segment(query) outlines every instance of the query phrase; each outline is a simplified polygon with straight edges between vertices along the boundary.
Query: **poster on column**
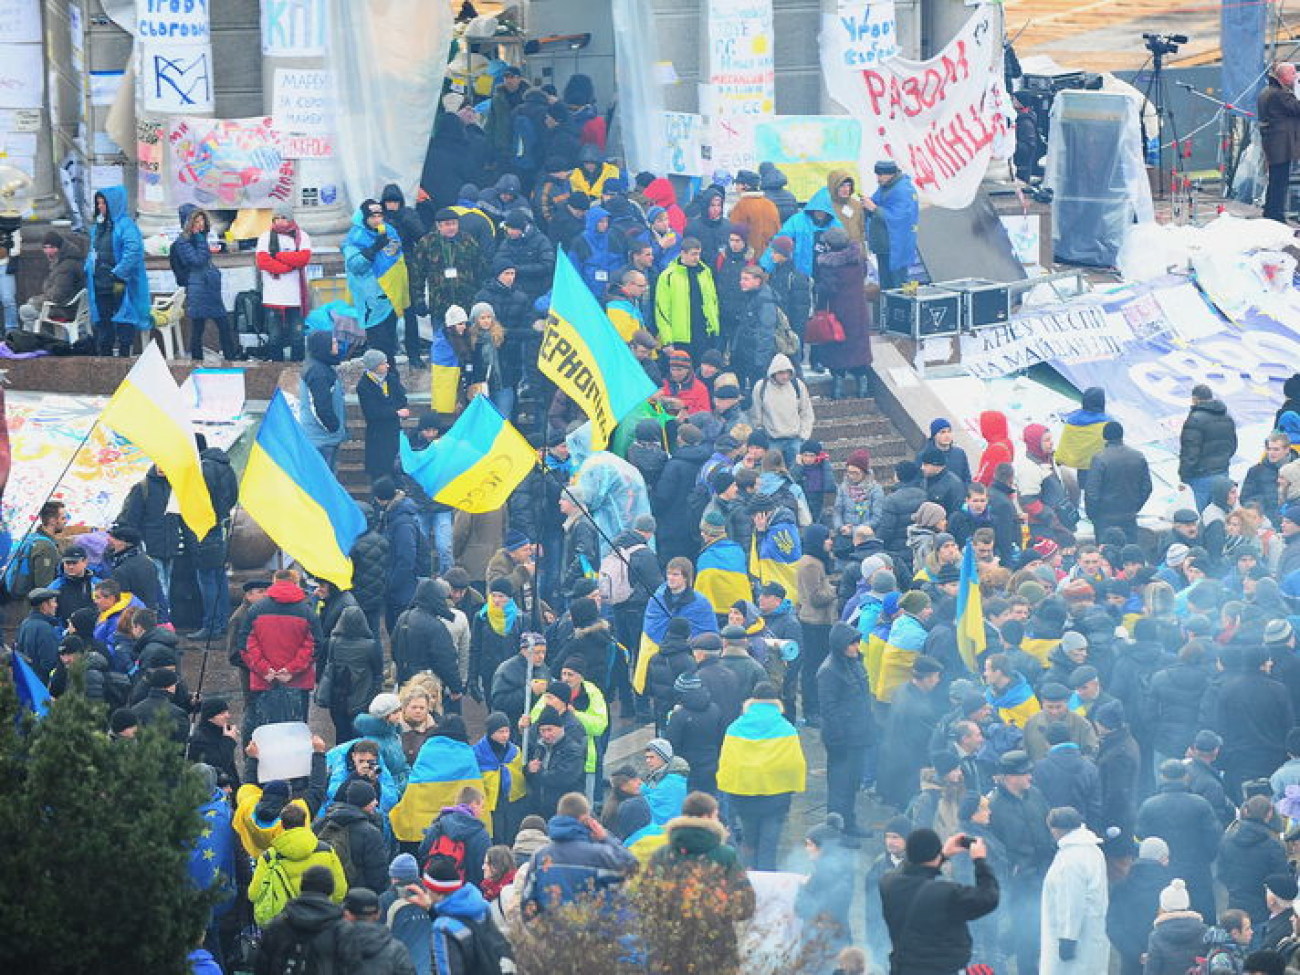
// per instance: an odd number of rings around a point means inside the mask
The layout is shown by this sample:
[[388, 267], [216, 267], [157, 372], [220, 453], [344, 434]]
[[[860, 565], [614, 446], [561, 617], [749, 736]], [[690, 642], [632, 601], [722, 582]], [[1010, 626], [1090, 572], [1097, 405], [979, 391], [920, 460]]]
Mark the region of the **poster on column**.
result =
[[326, 54], [328, 25], [325, 0], [261, 0], [261, 34], [263, 55], [276, 57], [317, 57]]
[[773, 162], [785, 173], [789, 181], [788, 189], [799, 199], [808, 199], [818, 188], [826, 186], [826, 177], [831, 170], [844, 170], [856, 175], [858, 163], [858, 150], [861, 140], [861, 124], [858, 119], [848, 116], [777, 116], [757, 124], [755, 134], [756, 153], [759, 159]]
[[167, 136], [172, 204], [192, 203], [207, 208], [235, 209], [245, 207], [266, 208], [290, 200], [294, 174], [294, 163], [283, 155], [279, 133], [273, 127], [271, 117], [242, 119], [172, 119]]
[[711, 169], [723, 168], [733, 171], [739, 168], [756, 169], [759, 161], [754, 146], [754, 128], [757, 122], [772, 115], [775, 109], [772, 0], [709, 0], [709, 58], [705, 96], [701, 104], [702, 113], [710, 120], [710, 141], [707, 155]]
[[332, 72], [318, 69], [275, 69], [273, 83], [273, 116], [276, 129], [282, 134], [286, 158], [309, 158], [332, 157], [336, 100]]
[[213, 110], [213, 84], [211, 38], [208, 3], [173, 2], [169, 0], [137, 0], [136, 38], [139, 55], [139, 83], [145, 111], [162, 114], [206, 114]]
[[43, 50], [40, 44], [21, 44], [1, 43], [0, 48], [0, 108], [29, 109], [40, 109], [43, 103], [44, 89], [44, 63]]
[[41, 29], [40, 0], [0, 0], [0, 43], [41, 43]]
[[868, 173], [879, 158], [893, 158], [911, 176], [924, 201], [955, 210], [970, 205], [992, 158], [1006, 158], [1014, 148], [1008, 122], [1009, 104], [1002, 73], [1002, 36], [999, 7], [988, 3], [977, 8], [957, 36], [937, 56], [922, 62], [894, 56], [866, 64], [860, 60], [878, 49], [862, 41], [861, 32], [870, 4], [863, 0], [856, 5], [862, 16], [830, 15], [823, 18], [821, 42], [823, 75], [829, 93], [849, 114], [863, 121], [859, 157], [861, 170]]
[[663, 115], [663, 144], [665, 156], [662, 167], [665, 174], [674, 175], [698, 176], [706, 172], [702, 155], [703, 119], [700, 114], [665, 111]]

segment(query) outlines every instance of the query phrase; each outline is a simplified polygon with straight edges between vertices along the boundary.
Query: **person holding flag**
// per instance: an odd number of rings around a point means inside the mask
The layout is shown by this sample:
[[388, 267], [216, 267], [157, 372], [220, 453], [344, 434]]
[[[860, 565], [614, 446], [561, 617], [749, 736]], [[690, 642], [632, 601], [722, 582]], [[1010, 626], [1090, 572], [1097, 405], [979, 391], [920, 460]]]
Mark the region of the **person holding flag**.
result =
[[960, 658], [971, 675], [980, 675], [980, 659], [986, 650], [987, 642], [979, 578], [973, 545], [969, 540], [964, 548], [958, 585], [955, 615], [957, 647]]
[[366, 331], [368, 345], [387, 354], [390, 366], [396, 366], [397, 336], [397, 321], [405, 312], [409, 304], [409, 276], [400, 236], [386, 224], [384, 210], [378, 201], [368, 198], [359, 207], [341, 247], [347, 275], [348, 287], [360, 321]]

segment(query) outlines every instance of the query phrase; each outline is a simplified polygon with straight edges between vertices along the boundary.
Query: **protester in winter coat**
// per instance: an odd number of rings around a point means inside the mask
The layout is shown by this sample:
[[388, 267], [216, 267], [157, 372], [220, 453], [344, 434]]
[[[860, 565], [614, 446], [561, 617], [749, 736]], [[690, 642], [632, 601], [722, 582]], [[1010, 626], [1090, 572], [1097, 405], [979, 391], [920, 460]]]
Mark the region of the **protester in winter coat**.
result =
[[1202, 916], [1213, 916], [1214, 908], [1211, 865], [1219, 847], [1220, 829], [1216, 815], [1206, 800], [1188, 791], [1186, 766], [1180, 761], [1170, 759], [1159, 768], [1160, 784], [1158, 793], [1144, 801], [1139, 809], [1135, 827], [1136, 834], [1141, 838], [1157, 836], [1165, 840], [1169, 847], [1171, 872], [1186, 881], [1194, 905]]
[[1228, 892], [1228, 907], [1247, 911], [1253, 924], [1262, 929], [1268, 918], [1269, 913], [1264, 896], [1265, 880], [1269, 875], [1289, 872], [1286, 853], [1273, 828], [1273, 807], [1266, 796], [1252, 796], [1242, 805], [1238, 822], [1224, 834], [1219, 846], [1216, 875]]
[[352, 719], [364, 710], [379, 690], [383, 675], [383, 662], [380, 648], [360, 607], [352, 606], [343, 610], [336, 625], [330, 631], [321, 687], [317, 695], [317, 703], [329, 708], [335, 731], [335, 741], [344, 742], [356, 737]]
[[335, 878], [333, 892], [330, 896], [335, 903], [341, 902], [347, 889], [347, 879], [338, 856], [329, 845], [321, 842], [307, 825], [307, 813], [299, 805], [288, 805], [279, 814], [283, 830], [270, 842], [270, 850], [258, 857], [247, 895], [253, 906], [254, 917], [259, 925], [265, 926], [284, 908], [284, 901], [276, 901], [284, 892], [276, 890], [278, 874], [287, 881], [290, 900], [301, 893], [304, 873], [313, 866], [325, 866]]
[[829, 631], [826, 657], [815, 672], [818, 695], [821, 736], [827, 755], [828, 811], [842, 816], [845, 834], [851, 837], [861, 835], [856, 820], [856, 797], [861, 784], [868, 747], [872, 744], [873, 730], [868, 682], [860, 651], [861, 637], [856, 628], [837, 622]]
[[409, 607], [397, 619], [392, 636], [392, 651], [398, 682], [403, 684], [418, 672], [428, 671], [437, 677], [452, 700], [458, 700], [464, 691], [455, 644], [446, 623], [454, 617], [441, 594], [436, 580], [425, 578], [418, 581]]
[[731, 366], [747, 387], [761, 380], [768, 365], [777, 352], [776, 338], [777, 320], [777, 300], [767, 281], [767, 273], [757, 266], [746, 266], [739, 274], [740, 295], [736, 306], [734, 319], [734, 337]]
[[901, 172], [898, 163], [891, 159], [882, 159], [875, 164], [874, 169], [878, 185], [870, 198], [862, 204], [870, 216], [866, 234], [867, 245], [876, 257], [882, 289], [889, 290], [902, 286], [916, 257], [916, 230], [919, 210], [917, 192], [910, 176]]
[[700, 354], [719, 338], [720, 332], [718, 295], [712, 271], [703, 257], [703, 246], [699, 239], [689, 236], [682, 241], [680, 254], [661, 272], [655, 287], [655, 331], [661, 343], [690, 354]]
[[624, 254], [610, 230], [610, 213], [601, 206], [592, 206], [586, 213], [584, 232], [572, 242], [570, 256], [588, 288], [597, 299], [603, 296], [614, 279], [616, 272], [622, 268], [624, 263]]
[[[841, 323], [845, 337], [842, 342], [822, 344], [813, 347], [815, 360], [830, 369], [835, 378], [833, 398], [840, 398], [855, 392], [860, 398], [870, 395], [869, 370], [872, 360], [870, 340], [871, 314], [865, 295], [866, 259], [861, 246], [845, 228], [835, 227], [825, 231], [822, 237], [823, 250], [817, 254], [815, 268], [816, 307], [829, 309]], [[856, 382], [856, 389], [850, 389], [850, 379]]]
[[373, 482], [380, 478], [392, 476], [397, 458], [401, 421], [410, 415], [405, 392], [398, 372], [391, 369], [384, 353], [378, 349], [369, 349], [361, 356], [365, 371], [356, 385], [356, 393], [366, 425], [365, 438], [365, 470]]
[[1059, 848], [1045, 876], [1042, 895], [1041, 950], [1038, 971], [1044, 975], [1082, 975], [1106, 970], [1109, 960], [1109, 946], [1105, 930], [1108, 896], [1106, 865], [1100, 849], [1101, 840], [1083, 825], [1079, 812], [1070, 807], [1058, 807], [1049, 814], [1048, 824]]
[[674, 691], [678, 702], [668, 716], [664, 736], [672, 746], [674, 754], [685, 760], [691, 766], [686, 786], [693, 791], [717, 792], [716, 777], [726, 725], [721, 709], [712, 699], [700, 678], [691, 670], [679, 675], [674, 682]]
[[130, 357], [136, 331], [151, 329], [150, 292], [146, 272], [143, 240], [139, 228], [130, 216], [126, 189], [122, 186], [109, 186], [94, 193], [94, 217], [90, 232], [90, 247], [84, 264], [90, 315], [95, 331], [98, 355]]
[[[274, 580], [265, 597], [250, 608], [236, 637], [237, 645], [243, 645], [255, 707], [264, 701], [264, 694], [274, 688], [291, 691], [292, 713], [297, 715], [296, 720], [305, 720], [307, 713], [307, 694], [315, 685], [315, 661], [318, 650], [324, 643], [317, 617], [310, 606], [293, 570], [280, 570], [275, 573]], [[294, 717], [279, 716], [277, 720], [295, 720]]]
[[1167, 887], [1173, 876], [1168, 867], [1168, 848], [1163, 840], [1153, 837], [1142, 841], [1138, 853], [1126, 876], [1117, 882], [1111, 890], [1107, 913], [1106, 932], [1120, 960], [1120, 975], [1142, 975], [1143, 967], [1141, 959], [1146, 952], [1153, 922], [1158, 912], [1161, 892]]
[[1104, 446], [1102, 434], [1104, 425], [1113, 419], [1106, 411], [1105, 390], [1099, 387], [1089, 387], [1082, 392], [1081, 408], [1066, 415], [1058, 444], [1055, 451], [1055, 459], [1060, 464], [1078, 471], [1080, 483], [1084, 480], [1083, 472], [1090, 468], [1092, 459]]
[[397, 345], [397, 322], [412, 304], [411, 296], [413, 282], [408, 273], [407, 257], [397, 230], [387, 224], [385, 210], [378, 201], [369, 198], [361, 204], [353, 218], [352, 225], [342, 245], [349, 290], [360, 324], [366, 330], [367, 344], [386, 353], [391, 365], [395, 365]]
[[49, 264], [40, 291], [30, 295], [17, 311], [24, 331], [33, 331], [35, 322], [40, 316], [46, 302], [53, 304], [52, 315], [70, 321], [76, 312], [72, 301], [86, 286], [85, 262], [87, 246], [86, 237], [73, 234], [67, 235], [53, 229], [46, 232], [42, 242], [42, 250]]
[[1199, 510], [1204, 509], [1209, 500], [1210, 479], [1215, 476], [1227, 475], [1229, 466], [1237, 448], [1236, 424], [1222, 401], [1215, 399], [1208, 385], [1196, 384], [1191, 393], [1192, 404], [1180, 434], [1179, 478], [1192, 489]]
[[290, 348], [290, 358], [295, 361], [302, 360], [304, 318], [312, 303], [306, 273], [312, 254], [311, 237], [295, 222], [292, 210], [283, 204], [274, 209], [270, 228], [258, 238], [256, 250], [256, 265], [259, 271], [263, 307], [268, 335], [266, 351], [269, 361], [283, 361], [285, 348]]
[[469, 308], [486, 269], [488, 259], [475, 239], [462, 229], [460, 213], [450, 207], [444, 207], [435, 214], [434, 228], [422, 238], [416, 249], [411, 269], [411, 293], [417, 314], [444, 315], [447, 307], [454, 304]]
[[185, 299], [186, 313], [190, 320], [190, 340], [191, 358], [200, 364], [203, 360], [203, 338], [209, 319], [216, 325], [223, 359], [233, 362], [238, 352], [230, 322], [222, 299], [220, 270], [213, 261], [209, 243], [211, 221], [207, 212], [191, 204], [180, 207], [181, 232], [172, 246], [173, 263], [183, 269], [185, 280], [178, 279], [178, 284], [186, 288]]
[[339, 360], [337, 345], [331, 333], [326, 331], [315, 331], [308, 335], [306, 344], [308, 357], [299, 382], [298, 420], [308, 439], [320, 452], [332, 470], [339, 446], [347, 439], [346, 417], [344, 391], [336, 370]]
[[1102, 431], [1105, 446], [1092, 459], [1085, 486], [1085, 508], [1099, 538], [1109, 527], [1121, 528], [1130, 544], [1138, 541], [1136, 518], [1153, 491], [1148, 462], [1143, 454], [1123, 443], [1124, 427], [1116, 421], [1108, 421]]
[[813, 435], [814, 412], [810, 394], [804, 382], [795, 376], [793, 364], [787, 356], [779, 353], [773, 356], [766, 370], [766, 376], [754, 385], [752, 417], [755, 428], [765, 431], [771, 439], [772, 448], [780, 450], [789, 465], [797, 457], [801, 443]]
[[[808, 201], [804, 207], [785, 219], [778, 236], [788, 236], [793, 242], [792, 261], [799, 272], [810, 277], [814, 274], [814, 263], [817, 248], [825, 232], [832, 227], [842, 227], [842, 223], [835, 214], [834, 206], [824, 188], [819, 188]], [[759, 264], [770, 272], [773, 266], [771, 242], [767, 251], [760, 258]]]
[[1190, 900], [1183, 879], [1175, 877], [1159, 896], [1159, 909], [1149, 938], [1143, 971], [1144, 975], [1182, 975], [1196, 968], [1198, 959], [1204, 956], [1204, 940], [1207, 929], [1200, 915], [1190, 909]]
[[342, 793], [343, 797], [332, 804], [313, 824], [313, 833], [327, 838], [336, 831], [346, 833], [347, 862], [343, 864], [350, 888], [363, 887], [381, 894], [387, 886], [387, 868], [389, 859], [386, 840], [378, 820], [378, 797], [373, 786], [364, 781], [354, 780], [347, 784]]

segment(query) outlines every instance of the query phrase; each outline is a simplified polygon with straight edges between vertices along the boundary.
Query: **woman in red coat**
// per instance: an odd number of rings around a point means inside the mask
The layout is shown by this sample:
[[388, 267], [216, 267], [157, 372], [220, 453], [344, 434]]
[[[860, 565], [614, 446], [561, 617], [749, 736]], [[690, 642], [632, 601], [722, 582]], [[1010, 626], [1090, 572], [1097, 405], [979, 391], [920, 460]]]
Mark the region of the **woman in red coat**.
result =
[[834, 374], [833, 399], [852, 393], [852, 385], [845, 381], [851, 377], [857, 381], [857, 396], [870, 396], [869, 368], [873, 359], [869, 336], [873, 317], [865, 293], [867, 264], [862, 248], [842, 228], [834, 227], [822, 234], [822, 242], [826, 249], [817, 255], [815, 265], [816, 309], [830, 309], [842, 325], [845, 338], [843, 342], [820, 344], [814, 347], [815, 360]]

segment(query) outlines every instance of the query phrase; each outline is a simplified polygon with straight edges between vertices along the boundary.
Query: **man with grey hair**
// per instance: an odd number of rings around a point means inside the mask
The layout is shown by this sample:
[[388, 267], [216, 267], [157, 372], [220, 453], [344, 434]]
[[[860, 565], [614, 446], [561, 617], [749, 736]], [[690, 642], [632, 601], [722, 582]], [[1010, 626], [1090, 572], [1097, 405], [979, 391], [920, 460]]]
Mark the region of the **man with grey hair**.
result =
[[1267, 86], [1258, 94], [1257, 111], [1263, 153], [1268, 164], [1268, 180], [1262, 216], [1285, 224], [1290, 173], [1293, 161], [1300, 156], [1300, 104], [1294, 92], [1297, 70], [1293, 63], [1278, 60], [1269, 67]]

